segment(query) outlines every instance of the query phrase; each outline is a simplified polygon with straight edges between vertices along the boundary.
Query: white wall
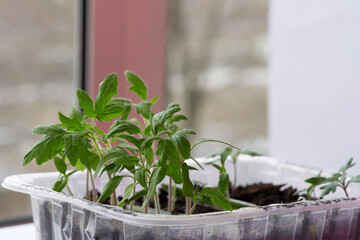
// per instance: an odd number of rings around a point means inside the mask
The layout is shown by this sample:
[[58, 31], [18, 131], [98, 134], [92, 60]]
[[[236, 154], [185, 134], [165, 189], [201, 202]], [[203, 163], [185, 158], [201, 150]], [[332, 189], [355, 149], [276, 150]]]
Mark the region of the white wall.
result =
[[357, 162], [357, 172], [360, 173], [360, 0], [272, 0], [270, 10], [270, 46], [271, 52], [270, 61], [269, 104], [269, 123], [270, 155], [286, 161], [332, 170], [337, 170], [340, 165], [353, 156]]

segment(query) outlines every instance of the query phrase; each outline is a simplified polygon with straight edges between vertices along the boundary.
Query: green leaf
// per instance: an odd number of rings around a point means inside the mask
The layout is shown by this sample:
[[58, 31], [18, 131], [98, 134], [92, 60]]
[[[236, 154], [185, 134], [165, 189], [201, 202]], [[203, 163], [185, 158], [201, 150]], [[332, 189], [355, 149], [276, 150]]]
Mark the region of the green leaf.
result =
[[108, 104], [116, 105], [121, 106], [125, 109], [124, 110], [121, 117], [121, 120], [127, 120], [128, 117], [131, 111], [132, 107], [132, 103], [129, 99], [121, 98], [112, 98]]
[[199, 195], [202, 196], [206, 196], [211, 198], [213, 203], [213, 204], [225, 210], [232, 211], [232, 206], [231, 204], [226, 198], [223, 194], [215, 189], [208, 187], [204, 187], [201, 191]]
[[96, 127], [95, 128], [95, 129], [98, 135], [103, 136], [101, 137], [106, 137], [106, 134], [100, 129]]
[[100, 161], [100, 157], [99, 156], [95, 150], [90, 150], [92, 151], [87, 151], [85, 155], [80, 156], [80, 161], [84, 162], [84, 159], [82, 158], [86, 158], [90, 161], [91, 167], [94, 171], [97, 167]]
[[339, 172], [344, 172], [355, 165], [355, 163], [352, 163], [353, 159], [354, 158], [350, 158], [345, 165], [340, 167], [339, 170]]
[[167, 171], [167, 174], [170, 178], [171, 176], [173, 180], [176, 184], [180, 184], [183, 183], [183, 176], [181, 172], [181, 168], [180, 164], [176, 163], [169, 163]]
[[67, 182], [65, 178], [61, 178], [61, 179], [56, 181], [53, 186], [52, 189], [53, 190], [57, 192], [61, 192], [64, 188], [66, 186]]
[[115, 121], [110, 128], [107, 135], [108, 137], [109, 138], [115, 135], [120, 133], [127, 132], [130, 134], [137, 134], [141, 133], [141, 132], [140, 128], [133, 124], [127, 121], [123, 120], [117, 120], [119, 121]]
[[179, 107], [173, 107], [171, 108], [166, 110], [158, 113], [153, 116], [153, 131], [155, 135], [157, 134], [159, 129], [164, 126], [165, 122], [170, 118], [177, 112], [181, 110], [181, 108]]
[[230, 154], [231, 152], [231, 148], [227, 147], [223, 147], [218, 154], [220, 158], [220, 159], [221, 164], [224, 168], [225, 162]]
[[60, 158], [56, 156], [52, 159], [54, 160], [54, 164], [57, 170], [64, 175], [66, 174], [67, 166], [65, 162]]
[[147, 189], [143, 189], [133, 195], [128, 201], [130, 202], [134, 200], [138, 199], [146, 195], [148, 191]]
[[75, 168], [76, 168], [81, 171], [84, 171], [85, 169], [85, 167], [79, 160], [75, 166]]
[[161, 141], [164, 140], [160, 137], [154, 136], [156, 137], [151, 137], [146, 139], [142, 142], [141, 149], [144, 149], [151, 148], [154, 141], [161, 140]]
[[143, 134], [143, 135], [148, 136], [150, 136], [151, 132], [151, 125], [149, 125], [144, 129]]
[[124, 113], [125, 109], [123, 106], [121, 106], [113, 104], [107, 104], [105, 107], [105, 109], [97, 114], [97, 118], [100, 122], [105, 121], [111, 121], [116, 118], [120, 116]]
[[223, 172], [221, 173], [220, 173], [219, 177], [218, 188], [219, 192], [223, 193], [224, 195], [228, 189], [229, 185], [229, 177], [228, 173], [224, 172]]
[[163, 141], [164, 143], [163, 148], [165, 148], [169, 154], [168, 161], [175, 162], [175, 163], [179, 163], [181, 162], [179, 156], [180, 158], [178, 151], [177, 151], [175, 146], [173, 142], [169, 139], [164, 139]]
[[139, 139], [133, 136], [125, 134], [116, 134], [116, 138], [121, 138], [126, 140], [130, 143], [134, 144], [138, 149], [139, 151], [141, 148], [141, 146], [143, 139]]
[[149, 185], [148, 194], [145, 199], [142, 205], [142, 208], [143, 210], [150, 199], [152, 195], [156, 190], [157, 180], [159, 174], [161, 170], [161, 167], [157, 167], [152, 173], [149, 180]]
[[182, 167], [183, 183], [182, 187], [184, 195], [187, 197], [192, 197], [193, 195], [194, 188], [193, 184], [190, 179], [189, 176], [189, 172], [188, 167], [186, 163], [183, 163]]
[[166, 165], [163, 167], [158, 165], [158, 167], [161, 167], [161, 169], [159, 173], [156, 181], [156, 185], [157, 185], [163, 181], [167, 174], [167, 165]]
[[204, 170], [204, 168], [202, 166], [195, 158], [191, 157], [192, 160], [197, 164], [200, 169]]
[[123, 165], [130, 166], [134, 165], [139, 162], [139, 160], [136, 156], [132, 156], [128, 155], [130, 156], [119, 156], [112, 162], [117, 163]]
[[59, 118], [59, 119], [64, 126], [70, 131], [76, 131], [80, 132], [84, 130], [84, 129], [81, 123], [78, 119], [71, 119], [65, 116], [60, 112], [58, 112]]
[[88, 116], [90, 118], [95, 118], [96, 116], [96, 115], [94, 107], [93, 102], [89, 96], [86, 92], [80, 89], [77, 89], [77, 92], [76, 92], [78, 100], [79, 105], [83, 110], [84, 115]]
[[99, 91], [96, 97], [95, 102], [95, 113], [98, 114], [104, 112], [106, 106], [113, 97], [117, 94], [117, 90], [118, 82], [117, 75], [114, 73], [112, 73], [107, 76], [104, 79], [100, 84], [99, 87]]
[[143, 100], [146, 101], [147, 99], [147, 88], [142, 79], [134, 73], [130, 71], [125, 71], [125, 75], [129, 83], [133, 84], [131, 85], [133, 86], [129, 87], [129, 90], [132, 91]]
[[159, 97], [160, 96], [156, 96], [150, 100], [150, 103], [153, 105], [156, 103]]
[[[91, 146], [88, 139], [81, 134], [79, 133], [73, 133], [65, 136], [65, 153], [67, 156], [69, 160], [71, 165], [74, 166], [76, 165], [78, 160], [79, 160], [81, 155], [86, 153]], [[89, 165], [85, 167], [89, 168]]]
[[295, 196], [307, 191], [309, 189], [299, 189], [301, 190], [297, 190], [297, 191], [293, 193], [293, 196]]
[[149, 120], [153, 115], [151, 108], [152, 104], [149, 102], [141, 102], [135, 105], [135, 107], [136, 113], [143, 116], [144, 118]]
[[169, 121], [169, 123], [172, 123], [177, 122], [183, 120], [188, 120], [188, 118], [184, 115], [174, 115]]
[[352, 178], [348, 181], [350, 182], [360, 182], [360, 175], [355, 176], [351, 177]]
[[120, 183], [123, 178], [123, 176], [115, 176], [106, 184], [101, 195], [100, 196], [98, 200], [98, 203], [102, 203], [103, 202], [108, 198], [109, 198], [112, 193], [113, 193]]
[[53, 158], [62, 147], [63, 143], [63, 137], [62, 133], [57, 135], [48, 135], [38, 140], [25, 155], [23, 159], [22, 166], [24, 166], [31, 162], [34, 158], [36, 158], [36, 162], [39, 166], [40, 165], [49, 160]]
[[61, 128], [56, 125], [41, 125], [43, 126], [38, 126], [33, 129], [32, 132], [33, 134], [40, 135], [46, 134], [47, 135], [61, 135], [66, 133], [66, 131], [65, 131]]
[[321, 194], [321, 198], [322, 197], [329, 194], [330, 192], [330, 191], [334, 193], [335, 192], [338, 185], [338, 183], [336, 182], [331, 182], [330, 184], [320, 187], [320, 189], [324, 189], [323, 190]]
[[112, 98], [109, 102], [109, 104], [121, 106], [123, 107], [128, 106], [130, 106], [131, 108], [132, 104], [131, 100], [130, 100], [126, 98]]
[[315, 185], [311, 185], [307, 190], [306, 195], [307, 199], [310, 199], [311, 195], [314, 191], [315, 189]]
[[139, 152], [139, 149], [136, 147], [132, 145], [126, 143], [123, 143], [119, 144], [119, 146], [130, 151], [134, 155]]
[[167, 109], [176, 108], [180, 107], [180, 104], [175, 102], [176, 103], [170, 103], [167, 107]]
[[196, 135], [196, 132], [194, 130], [190, 129], [182, 129], [178, 131], [177, 130], [177, 134], [183, 134], [181, 135], [189, 134]]
[[190, 170], [193, 170], [198, 171], [198, 169], [194, 167], [190, 166], [188, 166], [189, 171]]
[[164, 141], [166, 141], [167, 140], [162, 140], [158, 142], [158, 147], [157, 152], [158, 150], [158, 155], [160, 155], [160, 157], [157, 163], [159, 165], [157, 166], [165, 167], [167, 162], [169, 158], [169, 152], [167, 148], [165, 147], [164, 146]]
[[221, 172], [222, 171], [225, 169], [221, 167], [217, 164], [214, 163], [212, 164], [211, 165]]
[[239, 153], [251, 156], [262, 156], [264, 155], [253, 151], [245, 150], [243, 150], [239, 152]]
[[146, 161], [149, 166], [153, 164], [154, 160], [154, 154], [152, 148], [145, 148], [144, 150], [144, 154]]
[[136, 156], [131, 156], [123, 149], [120, 147], [116, 146], [107, 152], [107, 153], [101, 160], [98, 165], [95, 171], [94, 176], [97, 176], [100, 171], [106, 164], [114, 162], [115, 163], [128, 166], [135, 165], [139, 160]]
[[119, 204], [116, 206], [121, 207], [122, 207], [127, 199], [130, 197], [136, 185], [133, 183], [131, 184], [129, 184], [126, 188], [124, 192], [123, 198]]
[[71, 107], [69, 116], [71, 119], [75, 119], [79, 121], [80, 122], [81, 122], [85, 119], [84, 118], [79, 110], [80, 109], [74, 108], [76, 107]]
[[313, 178], [306, 179], [305, 182], [315, 185], [318, 185], [328, 182], [327, 178], [321, 177], [311, 177]]
[[143, 188], [147, 189], [146, 174], [146, 172], [149, 172], [149, 170], [145, 168], [142, 168], [138, 169], [135, 173], [135, 178], [140, 184]]
[[177, 132], [171, 138], [172, 141], [178, 150], [181, 155], [184, 159], [188, 159], [192, 156], [190, 156], [190, 152], [191, 146], [189, 141], [186, 136], [182, 134]]

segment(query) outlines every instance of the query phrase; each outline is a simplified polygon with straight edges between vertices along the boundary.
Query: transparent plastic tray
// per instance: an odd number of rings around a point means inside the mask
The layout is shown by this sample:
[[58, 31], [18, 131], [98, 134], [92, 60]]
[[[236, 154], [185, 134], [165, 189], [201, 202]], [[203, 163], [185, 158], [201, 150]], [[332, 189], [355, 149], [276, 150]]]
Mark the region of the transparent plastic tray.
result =
[[[82, 173], [74, 174], [70, 179], [69, 184], [76, 196], [72, 197], [49, 190], [58, 176], [57, 172], [56, 173], [30, 174], [17, 175], [6, 178], [2, 185], [6, 188], [31, 195], [34, 222], [37, 230], [37, 239], [166, 239], [360, 239], [360, 198], [341, 198], [299, 202], [295, 203], [252, 208], [243, 208], [238, 210], [185, 216], [155, 215], [130, 212], [120, 208], [94, 203], [83, 199], [85, 179]], [[318, 170], [281, 162], [277, 160], [265, 157], [257, 157], [241, 156], [237, 162], [238, 184], [248, 184], [260, 182], [290, 185], [297, 188], [307, 187], [303, 180], [317, 174]], [[192, 171], [192, 179], [206, 182], [209, 186], [217, 184], [218, 172], [210, 166], [204, 165], [205, 171]], [[101, 190], [107, 179], [96, 179], [97, 188]], [[354, 196], [358, 196], [359, 188], [353, 188], [348, 191]], [[125, 188], [126, 182], [122, 182], [118, 189], [118, 194]], [[232, 180], [232, 172], [231, 165], [227, 165]]]

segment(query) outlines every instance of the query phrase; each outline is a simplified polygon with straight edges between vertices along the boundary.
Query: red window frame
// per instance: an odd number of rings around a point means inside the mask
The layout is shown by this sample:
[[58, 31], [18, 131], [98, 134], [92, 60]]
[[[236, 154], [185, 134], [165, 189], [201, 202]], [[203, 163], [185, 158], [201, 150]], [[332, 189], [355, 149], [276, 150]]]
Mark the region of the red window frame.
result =
[[[166, 46], [167, 0], [152, 1], [126, 0], [92, 0], [88, 7], [87, 28], [88, 26], [86, 54], [87, 58], [86, 71], [86, 83], [87, 89], [92, 97], [96, 96], [99, 84], [107, 74], [114, 72], [118, 73], [119, 81], [119, 96], [134, 99], [134, 103], [138, 101], [135, 95], [127, 91], [128, 85], [122, 73], [126, 70], [130, 70], [136, 73], [144, 79], [149, 88], [149, 97], [160, 96], [159, 100], [156, 105], [154, 110], [158, 111], [164, 106], [165, 86], [165, 63], [166, 59], [165, 52]], [[111, 124], [106, 122], [101, 127], [106, 128]]]

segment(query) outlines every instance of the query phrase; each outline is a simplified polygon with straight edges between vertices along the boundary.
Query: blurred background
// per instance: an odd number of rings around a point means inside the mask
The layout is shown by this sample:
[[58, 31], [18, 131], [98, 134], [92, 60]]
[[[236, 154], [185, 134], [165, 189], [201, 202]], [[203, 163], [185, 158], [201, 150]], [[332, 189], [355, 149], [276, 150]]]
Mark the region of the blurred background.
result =
[[[75, 88], [83, 88], [95, 97], [99, 82], [110, 72], [117, 72], [120, 78], [119, 96], [135, 98], [125, 93], [127, 88], [123, 75], [124, 70], [131, 70], [143, 77], [150, 89], [150, 97], [160, 95], [157, 111], [174, 101], [180, 103], [184, 113], [190, 120], [183, 126], [197, 130], [196, 139], [207, 137], [221, 139], [242, 147], [289, 162], [334, 170], [349, 158], [358, 156], [360, 143], [360, 113], [357, 104], [359, 100], [360, 78], [360, 32], [358, 12], [360, 5], [356, 0], [351, 0], [341, 4], [324, 0], [315, 1], [275, 0], [269, 2], [262, 0], [196, 0], [160, 0], [156, 1], [102, 0], [34, 0], [30, 1], [0, 0], [0, 182], [8, 175], [30, 172], [51, 171], [55, 169], [50, 161], [42, 168], [32, 164], [21, 167], [22, 157], [37, 138], [30, 133], [34, 126], [58, 122], [58, 110], [67, 115], [71, 105], [76, 105]], [[31, 221], [30, 197], [0, 188], [0, 226]], [[208, 144], [196, 149], [194, 157], [207, 156], [217, 149], [217, 145]]]
[[[0, 182], [8, 175], [30, 172], [49, 171], [54, 170], [53, 163], [49, 161], [43, 169], [33, 163], [25, 167], [20, 167], [22, 157], [37, 138], [30, 133], [34, 126], [58, 122], [58, 111], [68, 113], [71, 105], [75, 104], [75, 91], [77, 87], [84, 87], [91, 91], [93, 82], [100, 82], [108, 72], [117, 72], [122, 79], [124, 70], [129, 69], [140, 74], [151, 88], [159, 89], [159, 83], [152, 85], [153, 81], [160, 82], [162, 91], [152, 90], [161, 97], [160, 104], [164, 106], [171, 102], [178, 102], [183, 106], [183, 111], [190, 119], [186, 126], [195, 129], [197, 133], [196, 139], [211, 137], [226, 140], [240, 146], [248, 145], [253, 139], [253, 149], [267, 153], [266, 99], [267, 73], [267, 20], [268, 2], [259, 0], [239, 1], [228, 0], [224, 1], [160, 1], [154, 7], [150, 4], [131, 6], [130, 1], [111, 1], [103, 5], [101, 1], [39, 0], [24, 2], [9, 0], [0, 0]], [[143, 70], [145, 63], [124, 63], [107, 70], [95, 69], [98, 61], [90, 58], [107, 51], [101, 41], [114, 41], [114, 28], [120, 24], [136, 25], [123, 8], [130, 8], [129, 13], [136, 7], [143, 9], [148, 18], [160, 11], [153, 29], [157, 36], [145, 35], [160, 42], [161, 56], [155, 53], [160, 61], [157, 68], [161, 79], [152, 79], [153, 74]], [[31, 213], [29, 197], [0, 188], [0, 223], [7, 224], [18, 219], [30, 219]], [[111, 30], [96, 36], [97, 24], [93, 16], [99, 16], [97, 20], [101, 21], [114, 6], [127, 21], [114, 23], [104, 22], [99, 31]], [[214, 151], [214, 146], [210, 145], [198, 149], [194, 156], [205, 156]], [[118, 53], [113, 42], [108, 51], [115, 58], [124, 58], [124, 53]], [[149, 25], [130, 30], [139, 32], [146, 31]], [[120, 34], [118, 45], [127, 33], [125, 31]], [[129, 48], [138, 48], [139, 40]], [[104, 63], [106, 69], [113, 63]], [[83, 51], [83, 44], [87, 45], [87, 50]], [[99, 72], [96, 80], [91, 78]], [[103, 34], [111, 34], [107, 38]]]

